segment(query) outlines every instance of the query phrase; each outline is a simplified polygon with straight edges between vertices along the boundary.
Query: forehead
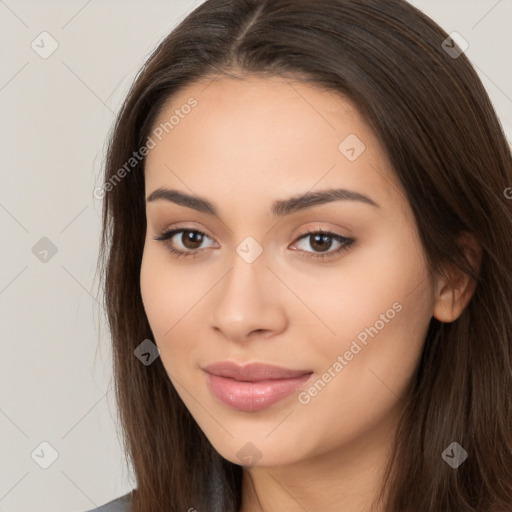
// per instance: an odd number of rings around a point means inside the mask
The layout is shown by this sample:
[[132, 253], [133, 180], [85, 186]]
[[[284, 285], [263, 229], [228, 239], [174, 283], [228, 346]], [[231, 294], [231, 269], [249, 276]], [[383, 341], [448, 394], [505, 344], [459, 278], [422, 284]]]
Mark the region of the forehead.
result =
[[148, 154], [146, 162], [146, 182], [148, 191], [154, 187], [181, 185], [204, 195], [233, 192], [243, 199], [244, 191], [252, 196], [289, 195], [289, 191], [305, 192], [315, 187], [342, 186], [349, 188], [372, 190], [374, 195], [380, 195], [380, 202], [393, 200], [390, 188], [391, 172], [381, 144], [351, 101], [336, 92], [323, 90], [312, 85], [280, 78], [249, 77], [242, 79], [225, 78], [198, 82], [182, 90], [170, 100], [162, 110], [153, 127], [153, 132], [160, 127], [160, 139], [153, 137], [157, 145]]
[[[233, 144], [238, 140], [246, 140], [251, 136], [257, 136], [273, 141], [276, 133], [280, 135], [278, 141], [288, 142], [299, 137], [313, 141], [320, 130], [324, 137], [349, 127], [363, 135], [369, 130], [356, 108], [349, 99], [334, 91], [321, 89], [312, 85], [277, 77], [267, 78], [250, 76], [243, 79], [226, 78], [218, 79], [207, 79], [193, 84], [180, 91], [170, 99], [160, 113], [155, 125], [165, 124], [173, 114], [185, 109], [188, 113], [180, 116], [179, 125], [190, 125], [192, 121], [181, 123], [186, 119], [200, 120], [202, 126], [193, 126], [199, 137], [207, 132], [210, 137], [218, 133], [217, 143]], [[192, 97], [198, 103], [190, 112], [187, 106]], [[177, 123], [171, 131], [174, 136], [184, 131], [183, 126], [179, 131]], [[338, 134], [332, 138], [335, 142]]]

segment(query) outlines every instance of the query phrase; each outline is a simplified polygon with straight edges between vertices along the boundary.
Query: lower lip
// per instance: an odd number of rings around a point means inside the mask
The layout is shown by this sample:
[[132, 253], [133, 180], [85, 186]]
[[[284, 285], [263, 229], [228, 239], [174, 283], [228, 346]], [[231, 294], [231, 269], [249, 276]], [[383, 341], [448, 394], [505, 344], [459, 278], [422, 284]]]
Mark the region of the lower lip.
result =
[[244, 382], [211, 374], [206, 371], [208, 386], [212, 393], [223, 403], [235, 409], [243, 411], [254, 411], [263, 409], [283, 399], [292, 393], [308, 380], [312, 374], [306, 374], [301, 377], [251, 382]]

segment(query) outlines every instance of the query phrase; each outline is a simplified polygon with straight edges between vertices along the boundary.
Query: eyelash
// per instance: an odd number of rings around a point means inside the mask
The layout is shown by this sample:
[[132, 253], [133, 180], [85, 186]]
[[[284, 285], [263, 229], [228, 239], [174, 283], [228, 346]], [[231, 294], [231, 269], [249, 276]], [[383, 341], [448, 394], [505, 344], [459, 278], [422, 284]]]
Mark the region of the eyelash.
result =
[[[350, 238], [344, 237], [332, 232], [320, 230], [308, 230], [295, 241], [299, 241], [312, 235], [320, 235], [327, 236], [342, 244], [338, 249], [327, 253], [313, 253], [308, 251], [304, 251], [304, 257], [323, 260], [328, 260], [352, 248], [355, 240]], [[185, 228], [178, 228], [163, 232], [158, 236], [152, 239], [164, 243], [169, 251], [177, 258], [196, 258], [202, 249], [184, 251], [175, 249], [169, 242], [176, 234], [187, 231], [193, 233], [199, 234], [205, 237], [210, 238], [204, 233], [198, 230]]]

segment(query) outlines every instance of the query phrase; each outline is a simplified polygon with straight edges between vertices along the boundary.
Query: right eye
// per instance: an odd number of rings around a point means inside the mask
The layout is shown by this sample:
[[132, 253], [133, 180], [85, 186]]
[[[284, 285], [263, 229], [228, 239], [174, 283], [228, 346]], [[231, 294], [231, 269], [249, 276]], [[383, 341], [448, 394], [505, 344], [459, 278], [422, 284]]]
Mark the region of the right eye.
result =
[[[153, 238], [154, 240], [162, 242], [171, 253], [178, 257], [184, 257], [186, 258], [195, 257], [204, 249], [199, 247], [204, 242], [205, 238], [211, 238], [203, 232], [193, 229], [188, 229], [180, 228], [165, 231], [158, 236]], [[177, 248], [177, 242], [181, 243], [182, 248]], [[173, 240], [175, 237], [177, 241]]]

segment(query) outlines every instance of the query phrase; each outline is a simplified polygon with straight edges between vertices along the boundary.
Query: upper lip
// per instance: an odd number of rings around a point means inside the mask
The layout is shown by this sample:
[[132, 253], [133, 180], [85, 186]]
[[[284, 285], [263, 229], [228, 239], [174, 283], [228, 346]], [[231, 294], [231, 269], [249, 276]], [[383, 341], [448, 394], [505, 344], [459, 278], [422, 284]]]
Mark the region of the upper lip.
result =
[[204, 366], [203, 370], [211, 374], [223, 377], [232, 378], [241, 381], [255, 381], [294, 378], [313, 373], [311, 370], [295, 370], [264, 363], [252, 363], [242, 366], [236, 363], [228, 361], [223, 361]]

